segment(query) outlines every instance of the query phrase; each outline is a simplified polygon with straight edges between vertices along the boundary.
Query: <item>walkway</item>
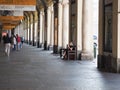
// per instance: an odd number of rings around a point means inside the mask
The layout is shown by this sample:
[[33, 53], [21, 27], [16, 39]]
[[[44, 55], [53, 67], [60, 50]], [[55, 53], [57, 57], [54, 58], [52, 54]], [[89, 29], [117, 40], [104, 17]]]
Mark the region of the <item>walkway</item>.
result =
[[49, 51], [43, 51], [42, 49], [31, 46], [25, 45], [24, 46], [21, 51], [17, 51], [11, 52], [11, 53], [10, 57], [5, 56], [2, 49], [0, 49], [0, 90], [120, 90], [120, 74], [108, 73], [98, 71], [98, 70], [96, 67], [96, 63], [92, 61], [65, 61], [60, 59], [59, 56], [51, 54], [51, 52]]

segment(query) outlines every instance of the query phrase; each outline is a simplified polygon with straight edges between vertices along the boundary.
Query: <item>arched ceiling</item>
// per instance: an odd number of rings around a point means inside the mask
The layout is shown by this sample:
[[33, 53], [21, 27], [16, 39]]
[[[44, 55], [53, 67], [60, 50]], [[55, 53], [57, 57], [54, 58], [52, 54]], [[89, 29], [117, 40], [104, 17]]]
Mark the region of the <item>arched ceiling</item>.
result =
[[46, 8], [54, 1], [56, 0], [37, 0], [37, 8], [44, 8], [42, 7]]
[[[13, 15], [15, 13], [14, 10], [0, 10], [0, 25], [5, 26], [5, 25], [9, 25], [14, 27], [19, 24], [21, 20], [23, 17], [19, 16], [21, 17], [17, 17]], [[35, 0], [36, 1], [36, 10], [39, 11], [43, 8], [45, 8], [45, 9], [54, 1], [58, 1], [56, 0]], [[2, 2], [2, 4], [7, 3], [7, 5], [10, 5], [12, 1], [16, 1], [15, 2], [17, 1], [16, 0], [11, 0], [7, 1], [9, 0], [0, 0], [0, 6]], [[30, 11], [22, 11], [24, 12], [23, 16], [26, 12], [27, 14], [27, 15], [32, 13], [32, 11], [28, 10]], [[21, 1], [22, 0], [17, 0], [18, 1], [20, 1], [18, 2], [17, 3], [18, 3], [21, 2], [19, 3], [23, 2], [23, 4], [27, 2], [26, 0], [25, 1], [23, 0]], [[27, 5], [33, 2], [34, 3], [33, 1], [35, 1], [33, 0], [28, 0], [29, 3]], [[30, 1], [32, 2], [29, 2]]]

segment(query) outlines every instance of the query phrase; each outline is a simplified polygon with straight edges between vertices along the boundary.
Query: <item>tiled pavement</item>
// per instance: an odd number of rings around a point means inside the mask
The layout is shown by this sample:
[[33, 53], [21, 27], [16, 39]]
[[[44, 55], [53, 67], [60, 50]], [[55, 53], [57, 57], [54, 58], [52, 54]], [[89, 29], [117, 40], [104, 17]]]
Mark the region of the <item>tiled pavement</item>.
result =
[[102, 72], [98, 70], [96, 65], [95, 61], [65, 61], [60, 59], [59, 56], [53, 54], [49, 51], [45, 51], [39, 48], [27, 45], [23, 45], [25, 46], [19, 51], [12, 51], [10, 57], [8, 57], [4, 55], [4, 51], [0, 45], [0, 90], [120, 90], [120, 74], [110, 73]]

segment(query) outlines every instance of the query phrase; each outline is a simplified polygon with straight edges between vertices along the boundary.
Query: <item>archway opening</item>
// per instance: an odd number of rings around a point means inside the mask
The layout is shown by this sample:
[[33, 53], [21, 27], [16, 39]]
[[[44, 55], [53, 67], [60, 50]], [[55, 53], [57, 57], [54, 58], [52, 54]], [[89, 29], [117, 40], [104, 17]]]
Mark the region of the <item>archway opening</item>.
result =
[[98, 38], [99, 33], [98, 30], [98, 26], [99, 22], [98, 24], [99, 11], [99, 0], [93, 0], [93, 39], [94, 53], [94, 60], [97, 61], [98, 49], [98, 43], [99, 45]]

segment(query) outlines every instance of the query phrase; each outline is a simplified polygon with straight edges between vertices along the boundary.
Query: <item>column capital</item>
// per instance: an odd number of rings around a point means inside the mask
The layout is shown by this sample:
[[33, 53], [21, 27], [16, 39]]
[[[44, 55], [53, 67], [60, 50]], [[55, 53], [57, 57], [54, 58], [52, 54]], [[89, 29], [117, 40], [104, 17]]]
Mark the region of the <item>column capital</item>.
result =
[[69, 5], [69, 2], [62, 4], [64, 6]]
[[50, 10], [51, 7], [48, 7], [47, 10]]
[[59, 1], [58, 4], [61, 5], [63, 4], [63, 1]]
[[64, 6], [69, 5], [69, 0], [64, 0], [62, 3]]

